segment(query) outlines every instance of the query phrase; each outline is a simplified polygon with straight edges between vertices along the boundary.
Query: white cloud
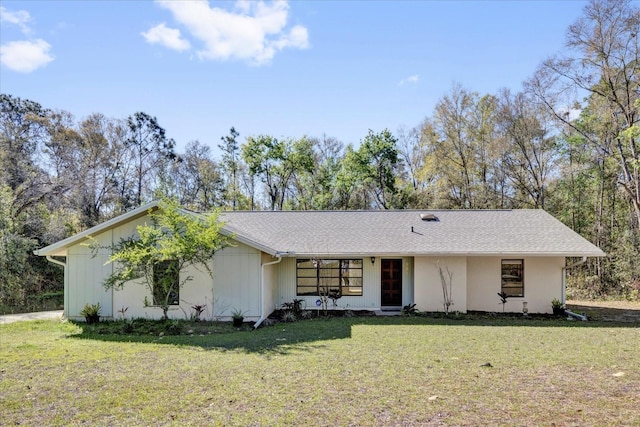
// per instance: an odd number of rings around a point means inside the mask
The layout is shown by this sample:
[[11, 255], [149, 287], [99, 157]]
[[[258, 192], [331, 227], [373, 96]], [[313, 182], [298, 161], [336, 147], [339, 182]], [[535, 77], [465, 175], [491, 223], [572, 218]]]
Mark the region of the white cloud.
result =
[[[25, 73], [29, 73], [45, 65], [54, 60], [54, 57], [50, 55], [51, 45], [44, 40], [40, 39], [33, 40], [11, 41], [4, 44], [0, 45], [0, 63], [14, 71]], [[23, 34], [30, 34], [32, 30], [27, 24], [31, 21], [31, 16], [27, 10], [10, 11], [3, 7], [0, 7], [0, 22], [11, 24], [18, 26]]]
[[21, 30], [25, 35], [31, 32], [31, 30], [27, 24], [31, 19], [29, 12], [24, 10], [21, 10], [13, 12], [8, 10], [3, 7], [0, 7], [0, 22], [5, 22], [19, 26]]
[[402, 86], [405, 84], [414, 84], [418, 83], [419, 79], [419, 76], [417, 75], [412, 75], [408, 77], [401, 80], [398, 84], [398, 86]]
[[149, 29], [147, 32], [142, 32], [141, 34], [149, 44], [159, 44], [171, 49], [179, 51], [190, 50], [190, 43], [181, 37], [180, 30], [166, 27], [167, 26], [163, 23]]
[[30, 41], [15, 41], [9, 42], [0, 46], [0, 62], [8, 68], [18, 72], [28, 73], [46, 65], [55, 59], [49, 53], [52, 45], [41, 39]]
[[182, 2], [157, 0], [158, 4], [170, 11], [178, 22], [183, 25], [192, 36], [203, 44], [203, 48], [197, 51], [197, 55], [204, 60], [218, 60], [239, 59], [258, 65], [270, 62], [278, 51], [288, 48], [305, 49], [309, 47], [307, 28], [297, 24], [287, 32], [286, 28], [289, 8], [288, 2], [280, 0], [268, 3], [261, 1], [237, 1], [233, 10], [227, 10], [217, 7], [210, 7], [208, 0]]

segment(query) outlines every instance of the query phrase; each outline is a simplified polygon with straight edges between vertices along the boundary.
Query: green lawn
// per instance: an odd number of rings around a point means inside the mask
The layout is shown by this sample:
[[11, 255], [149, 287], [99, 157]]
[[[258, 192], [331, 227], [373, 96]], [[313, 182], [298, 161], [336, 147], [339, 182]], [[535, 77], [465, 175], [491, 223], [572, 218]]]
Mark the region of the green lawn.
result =
[[640, 328], [635, 324], [569, 322], [562, 320], [383, 318], [323, 318], [235, 333], [223, 328], [216, 333], [188, 336], [124, 336], [88, 334], [75, 324], [57, 321], [24, 322], [0, 326], [0, 425], [301, 425], [552, 426], [617, 426], [640, 425]]

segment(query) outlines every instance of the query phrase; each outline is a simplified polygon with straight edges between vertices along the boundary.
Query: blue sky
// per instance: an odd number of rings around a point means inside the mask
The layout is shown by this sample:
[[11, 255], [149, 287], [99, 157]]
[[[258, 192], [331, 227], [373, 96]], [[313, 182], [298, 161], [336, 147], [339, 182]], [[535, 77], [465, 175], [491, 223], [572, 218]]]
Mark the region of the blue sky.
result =
[[96, 111], [115, 118], [125, 118], [139, 110], [155, 116], [181, 149], [186, 143], [196, 139], [215, 148], [232, 125], [241, 133], [241, 142], [249, 135], [268, 134], [278, 137], [331, 136], [356, 145], [371, 129], [377, 132], [387, 128], [395, 133], [400, 126], [413, 127], [432, 113], [436, 102], [456, 83], [482, 94], [495, 92], [504, 87], [517, 91], [542, 60], [563, 48], [566, 30], [582, 13], [584, 1], [318, 1], [264, 2], [174, 1], [22, 1], [2, 0], [0, 70], [0, 88], [3, 93], [40, 102], [44, 107], [67, 110], [80, 119]]

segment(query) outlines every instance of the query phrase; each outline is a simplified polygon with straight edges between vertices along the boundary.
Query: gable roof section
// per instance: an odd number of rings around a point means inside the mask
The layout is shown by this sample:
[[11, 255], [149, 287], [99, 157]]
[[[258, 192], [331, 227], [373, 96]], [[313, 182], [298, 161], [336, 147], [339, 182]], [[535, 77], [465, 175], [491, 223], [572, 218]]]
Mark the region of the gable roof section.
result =
[[[602, 251], [543, 210], [523, 209], [519, 210], [425, 210], [373, 211], [229, 211], [220, 213], [220, 220], [225, 222], [222, 232], [240, 242], [270, 254], [284, 256], [375, 256], [450, 255], [473, 256], [489, 255], [568, 256], [605, 256]], [[36, 251], [37, 255], [64, 256], [68, 247], [83, 241], [89, 236], [94, 236], [145, 215], [158, 207], [159, 202], [152, 202], [63, 240]], [[423, 221], [421, 214], [432, 213], [437, 220]]]
[[[273, 255], [277, 253], [283, 256], [309, 256], [406, 255], [468, 255], [473, 256], [488, 255], [571, 256], [605, 256], [604, 252], [544, 211], [535, 209], [516, 210], [448, 210], [350, 211], [241, 211], [223, 212], [219, 218], [226, 223], [224, 228], [239, 240]], [[423, 213], [433, 213], [438, 220], [427, 221], [420, 219]]]

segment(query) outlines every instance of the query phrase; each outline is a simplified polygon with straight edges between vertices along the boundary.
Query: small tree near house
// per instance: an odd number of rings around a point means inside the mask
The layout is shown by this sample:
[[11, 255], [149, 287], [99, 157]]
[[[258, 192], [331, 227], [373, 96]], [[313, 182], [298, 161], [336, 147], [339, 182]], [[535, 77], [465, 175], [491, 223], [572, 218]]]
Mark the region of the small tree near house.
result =
[[318, 291], [324, 316], [328, 316], [328, 301], [331, 300], [333, 308], [337, 308], [337, 302], [342, 296], [340, 284], [335, 282], [335, 277], [332, 277], [331, 271], [326, 268], [321, 268], [325, 265], [325, 260], [318, 258], [314, 258], [313, 261], [314, 266], [319, 269], [319, 283]]
[[452, 297], [452, 281], [453, 273], [449, 270], [448, 266], [442, 267], [438, 261], [436, 265], [438, 269], [441, 281], [442, 290], [443, 294], [443, 306], [445, 315], [448, 315], [450, 308], [454, 303]]
[[[141, 225], [137, 227], [137, 235], [122, 240], [112, 247], [112, 253], [108, 262], [114, 264], [114, 272], [103, 282], [106, 288], [122, 289], [128, 282], [141, 278], [153, 297], [152, 304], [162, 309], [164, 319], [168, 319], [168, 311], [171, 305], [179, 304], [179, 290], [194, 277], [186, 275], [186, 269], [192, 265], [203, 266], [212, 278], [213, 273], [209, 265], [216, 252], [229, 244], [227, 238], [219, 233], [223, 223], [218, 221], [218, 212], [201, 215], [182, 210], [176, 200], [163, 200], [159, 205], [159, 210], [149, 213], [151, 225]], [[151, 303], [145, 297], [145, 304]]]

